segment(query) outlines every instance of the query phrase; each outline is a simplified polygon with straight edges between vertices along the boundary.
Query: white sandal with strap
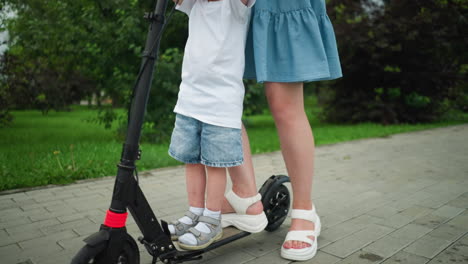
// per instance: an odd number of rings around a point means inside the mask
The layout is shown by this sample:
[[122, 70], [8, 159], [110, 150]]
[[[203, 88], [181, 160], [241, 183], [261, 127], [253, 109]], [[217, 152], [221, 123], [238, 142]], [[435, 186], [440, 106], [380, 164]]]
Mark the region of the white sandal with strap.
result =
[[[284, 248], [284, 246], [281, 247], [281, 257], [291, 260], [300, 261], [305, 261], [310, 259], [314, 257], [317, 251], [317, 239], [320, 234], [321, 224], [320, 219], [315, 210], [315, 205], [312, 210], [305, 210], [293, 209], [291, 213], [291, 219], [300, 219], [309, 221], [315, 223], [315, 230], [309, 230], [289, 231], [284, 242], [289, 241], [299, 241], [307, 243], [311, 245], [311, 246], [299, 249], [290, 248], [288, 249]], [[313, 235], [314, 239], [308, 238]]]
[[254, 215], [247, 215], [246, 212], [249, 207], [257, 202], [261, 200], [261, 194], [257, 194], [256, 196], [246, 198], [242, 198], [237, 195], [231, 190], [225, 196], [236, 213], [222, 214], [221, 221], [222, 227], [224, 228], [229, 226], [233, 226], [243, 231], [253, 233], [257, 233], [263, 231], [267, 225], [268, 221], [264, 212], [260, 214]]

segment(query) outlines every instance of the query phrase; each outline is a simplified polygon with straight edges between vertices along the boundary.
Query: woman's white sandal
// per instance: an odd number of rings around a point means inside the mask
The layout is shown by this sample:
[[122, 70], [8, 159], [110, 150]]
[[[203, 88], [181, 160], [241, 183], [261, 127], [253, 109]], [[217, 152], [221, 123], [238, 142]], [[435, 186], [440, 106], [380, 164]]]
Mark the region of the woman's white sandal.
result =
[[268, 224], [268, 221], [264, 212], [260, 214], [254, 215], [247, 215], [246, 212], [249, 207], [257, 202], [261, 200], [261, 194], [257, 194], [256, 196], [246, 198], [242, 198], [237, 195], [231, 190], [225, 196], [228, 201], [235, 211], [237, 213], [222, 214], [221, 221], [222, 227], [224, 228], [229, 226], [233, 226], [243, 231], [253, 233], [257, 233], [263, 231]]
[[[291, 213], [291, 219], [300, 219], [309, 221], [315, 223], [315, 230], [309, 230], [289, 231], [283, 244], [281, 248], [281, 256], [286, 259], [298, 261], [305, 261], [310, 259], [314, 257], [317, 251], [317, 239], [320, 234], [321, 224], [320, 219], [315, 210], [315, 205], [312, 210], [305, 210], [293, 209]], [[304, 242], [309, 244], [311, 246], [299, 249], [291, 248], [287, 249], [283, 246], [286, 241], [299, 241]], [[314, 239], [309, 238], [312, 235]]]

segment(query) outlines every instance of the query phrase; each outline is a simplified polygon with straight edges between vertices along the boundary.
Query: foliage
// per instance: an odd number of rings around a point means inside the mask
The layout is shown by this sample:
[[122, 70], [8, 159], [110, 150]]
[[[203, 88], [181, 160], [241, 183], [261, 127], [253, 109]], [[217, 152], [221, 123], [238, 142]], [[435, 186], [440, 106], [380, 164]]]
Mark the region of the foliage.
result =
[[[98, 94], [103, 90], [112, 98], [115, 105], [119, 105], [133, 81], [139, 65], [139, 59], [146, 34], [148, 23], [143, 18], [144, 11], [150, 10], [155, 1], [129, 1], [119, 0], [115, 1], [63, 0], [56, 1], [28, 0], [23, 1], [5, 0], [7, 4], [15, 11], [17, 15], [5, 21], [10, 34], [9, 53], [13, 59], [27, 63], [22, 67], [7, 70], [10, 74], [13, 70], [14, 75], [10, 77], [15, 85], [14, 89], [22, 89], [15, 86], [18, 82], [23, 81], [25, 87], [34, 86], [37, 79], [45, 80], [48, 85], [58, 85], [68, 87], [76, 85], [76, 75], [80, 76], [79, 84], [83, 84], [82, 80], [89, 80], [91, 91]], [[57, 99], [46, 95], [47, 102]], [[63, 96], [72, 96], [67, 92]], [[56, 101], [63, 99], [60, 95]], [[80, 98], [88, 94], [80, 94]], [[30, 107], [31, 103], [23, 106]], [[59, 89], [51, 88], [57, 92]]]
[[447, 100], [451, 102], [467, 96], [467, 75], [462, 72], [467, 67], [468, 55], [466, 35], [468, 35], [468, 1], [462, 0], [393, 0], [380, 7], [370, 0], [331, 0], [329, 12], [334, 24], [339, 45], [344, 77], [332, 84], [333, 94], [326, 110], [328, 120], [338, 122], [352, 122], [373, 121], [385, 124], [403, 122], [424, 122], [438, 119], [448, 108]]
[[159, 58], [158, 63], [153, 80], [153, 87], [150, 96], [145, 117], [146, 122], [143, 131], [142, 139], [152, 142], [162, 142], [167, 141], [170, 137], [175, 120], [175, 116], [173, 110], [176, 103], [179, 87], [181, 80], [181, 71], [183, 55], [179, 49], [176, 48], [172, 49], [167, 49]]
[[[19, 109], [32, 108], [41, 110], [44, 115], [51, 109], [60, 110], [66, 109], [73, 102], [79, 100], [90, 92], [93, 85], [93, 82], [85, 78], [78, 72], [67, 73], [63, 67], [59, 72], [51, 69], [45, 60], [25, 60], [22, 55], [15, 56], [7, 53], [2, 56], [0, 70], [0, 74], [4, 79], [2, 83], [2, 98], [7, 98], [8, 102], [4, 105], [6, 109], [13, 108]], [[71, 75], [67, 80], [65, 75]]]

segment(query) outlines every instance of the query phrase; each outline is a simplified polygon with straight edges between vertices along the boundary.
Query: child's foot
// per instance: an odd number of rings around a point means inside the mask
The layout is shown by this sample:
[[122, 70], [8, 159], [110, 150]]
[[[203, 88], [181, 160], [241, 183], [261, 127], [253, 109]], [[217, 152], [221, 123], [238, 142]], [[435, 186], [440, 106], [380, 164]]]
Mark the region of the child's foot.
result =
[[216, 212], [211, 211], [206, 209], [203, 216], [200, 216], [198, 220], [200, 222], [194, 227], [189, 229], [187, 233], [179, 237], [179, 241], [178, 242], [180, 247], [187, 250], [197, 250], [206, 248], [214, 242], [218, 240], [222, 237], [221, 216], [220, 211]]
[[191, 228], [195, 226], [198, 222], [198, 218], [203, 214], [204, 208], [190, 207], [189, 211], [186, 212], [184, 217], [181, 218], [176, 221], [170, 222], [172, 223], [168, 225], [169, 230], [171, 234], [171, 239], [173, 240], [177, 240], [179, 236], [180, 236], [186, 233]]

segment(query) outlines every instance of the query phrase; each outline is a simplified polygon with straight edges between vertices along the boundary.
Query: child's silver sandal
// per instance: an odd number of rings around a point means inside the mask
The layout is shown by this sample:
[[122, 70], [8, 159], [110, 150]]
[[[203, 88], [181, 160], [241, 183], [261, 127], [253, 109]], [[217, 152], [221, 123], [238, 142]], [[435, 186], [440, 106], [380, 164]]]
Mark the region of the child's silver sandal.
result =
[[190, 211], [187, 211], [184, 215], [188, 217], [192, 220], [192, 224], [186, 224], [177, 220], [176, 221], [172, 221], [170, 224], [174, 226], [175, 232], [175, 234], [171, 234], [171, 239], [173, 240], [177, 240], [179, 236], [180, 236], [188, 232], [188, 230], [198, 224], [198, 220], [200, 216], [199, 216], [195, 214]]
[[198, 221], [206, 224], [210, 230], [210, 233], [205, 233], [200, 231], [193, 227], [188, 229], [188, 233], [193, 234], [197, 241], [196, 245], [185, 244], [180, 241], [178, 242], [179, 246], [183, 249], [190, 250], [198, 250], [203, 249], [207, 247], [217, 240], [221, 239], [222, 235], [222, 230], [221, 223], [220, 219], [217, 219], [205, 216], [199, 216]]

